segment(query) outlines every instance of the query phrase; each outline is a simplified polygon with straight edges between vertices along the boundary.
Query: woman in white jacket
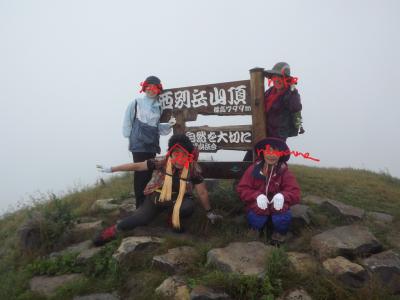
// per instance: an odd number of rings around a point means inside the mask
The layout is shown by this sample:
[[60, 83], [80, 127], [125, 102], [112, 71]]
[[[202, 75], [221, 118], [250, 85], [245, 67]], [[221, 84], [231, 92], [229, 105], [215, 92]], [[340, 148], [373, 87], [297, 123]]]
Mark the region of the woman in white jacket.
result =
[[[132, 153], [133, 157], [133, 163], [142, 162], [155, 157], [157, 153], [161, 152], [159, 141], [160, 135], [168, 135], [177, 121], [172, 116], [168, 123], [160, 123], [160, 118], [162, 113], [162, 109], [159, 100], [159, 96], [163, 90], [161, 82], [159, 78], [155, 76], [149, 76], [141, 85], [145, 95], [134, 99], [127, 107], [123, 124], [123, 136], [129, 139], [129, 149]], [[145, 187], [151, 178], [151, 172], [147, 171], [136, 171], [134, 178], [134, 189], [136, 200], [136, 209], [142, 204], [145, 198], [143, 192]]]

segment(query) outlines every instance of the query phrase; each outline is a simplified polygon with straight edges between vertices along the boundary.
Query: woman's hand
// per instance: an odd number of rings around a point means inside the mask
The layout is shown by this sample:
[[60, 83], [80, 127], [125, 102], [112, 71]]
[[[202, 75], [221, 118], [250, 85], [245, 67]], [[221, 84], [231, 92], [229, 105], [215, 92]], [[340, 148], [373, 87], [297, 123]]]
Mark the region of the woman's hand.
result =
[[168, 122], [168, 124], [171, 126], [169, 127], [173, 127], [176, 123], [176, 118], [172, 116]]
[[107, 173], [111, 173], [113, 172], [111, 167], [106, 167], [102, 165], [96, 165], [97, 168], [99, 172]]

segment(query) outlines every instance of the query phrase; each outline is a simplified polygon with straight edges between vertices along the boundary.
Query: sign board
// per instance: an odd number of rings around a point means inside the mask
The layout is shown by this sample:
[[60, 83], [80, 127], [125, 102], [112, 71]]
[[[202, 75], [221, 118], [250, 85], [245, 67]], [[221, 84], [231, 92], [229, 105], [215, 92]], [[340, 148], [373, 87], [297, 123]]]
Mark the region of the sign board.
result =
[[201, 152], [216, 152], [220, 149], [231, 150], [248, 150], [252, 149], [252, 125], [243, 125], [241, 126], [211, 127], [206, 126], [196, 127], [190, 127], [186, 128], [186, 134], [192, 142], [198, 149]]
[[246, 80], [242, 81], [238, 81], [214, 84], [187, 87], [164, 90], [159, 99], [160, 99], [161, 106], [164, 111], [172, 110], [172, 113], [177, 110], [189, 110], [194, 111], [198, 114], [209, 115], [252, 115], [252, 110], [250, 96], [250, 80]]

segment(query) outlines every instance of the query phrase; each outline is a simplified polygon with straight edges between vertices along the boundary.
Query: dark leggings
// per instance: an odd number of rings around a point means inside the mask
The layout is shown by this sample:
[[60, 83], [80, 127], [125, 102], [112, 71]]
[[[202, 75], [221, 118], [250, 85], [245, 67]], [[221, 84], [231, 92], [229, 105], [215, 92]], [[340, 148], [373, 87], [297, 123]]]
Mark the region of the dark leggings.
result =
[[[166, 209], [170, 209], [172, 214], [173, 206], [162, 206], [154, 204], [154, 197], [147, 196], [143, 204], [131, 215], [121, 220], [117, 225], [118, 230], [124, 231], [131, 230], [138, 226], [146, 225], [150, 222], [161, 212]], [[190, 216], [194, 210], [194, 198], [190, 195], [185, 195], [182, 204], [180, 208], [180, 217], [183, 218]]]
[[[147, 184], [151, 179], [152, 175], [152, 171], [135, 171], [134, 178], [134, 190], [136, 201], [136, 208], [140, 208], [138, 207], [141, 206], [145, 199], [143, 192]], [[136, 163], [138, 162], [142, 162], [155, 157], [156, 155], [155, 153], [139, 152], [132, 152], [133, 157], [133, 161]]]

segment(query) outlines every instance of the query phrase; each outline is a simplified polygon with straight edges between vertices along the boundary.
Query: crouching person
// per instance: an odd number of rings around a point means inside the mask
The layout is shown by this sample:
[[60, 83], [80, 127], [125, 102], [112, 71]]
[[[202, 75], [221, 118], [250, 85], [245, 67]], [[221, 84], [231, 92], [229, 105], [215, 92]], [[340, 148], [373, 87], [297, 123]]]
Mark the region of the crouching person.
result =
[[197, 193], [202, 206], [205, 209], [207, 218], [213, 223], [222, 217], [214, 213], [210, 205], [208, 194], [200, 169], [196, 161], [197, 157], [195, 149], [189, 138], [183, 134], [178, 134], [171, 137], [168, 143], [169, 150], [166, 157], [150, 159], [143, 162], [134, 163], [130, 163], [114, 167], [108, 167], [98, 166], [99, 170], [106, 173], [125, 171], [153, 171], [151, 180], [147, 185], [144, 191], [146, 197], [143, 204], [131, 215], [123, 219], [116, 224], [103, 230], [93, 241], [96, 246], [102, 245], [117, 237], [118, 232], [131, 230], [138, 226], [146, 225], [151, 221], [162, 211], [166, 209], [170, 210], [170, 216], [169, 223], [175, 230], [179, 232], [183, 231], [180, 222], [180, 217], [185, 218], [190, 216], [194, 210], [194, 201], [192, 193], [193, 186]]
[[290, 207], [300, 202], [300, 188], [295, 178], [288, 168], [287, 163], [290, 156], [290, 150], [284, 141], [277, 138], [266, 138], [257, 143], [255, 147], [255, 152], [257, 159], [246, 171], [238, 184], [237, 189], [240, 199], [246, 204], [247, 218], [251, 230], [255, 234], [260, 235], [261, 230], [266, 226], [268, 220], [271, 219], [273, 229], [271, 239], [271, 244], [278, 245], [284, 242], [291, 222], [291, 214]]

